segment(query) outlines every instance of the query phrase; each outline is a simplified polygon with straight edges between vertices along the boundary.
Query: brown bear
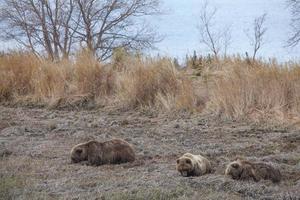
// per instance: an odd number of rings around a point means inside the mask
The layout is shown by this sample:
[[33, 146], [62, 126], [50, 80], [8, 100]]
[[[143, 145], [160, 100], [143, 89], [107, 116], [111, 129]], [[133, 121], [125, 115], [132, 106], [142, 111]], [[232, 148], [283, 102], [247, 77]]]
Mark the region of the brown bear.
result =
[[181, 174], [181, 175], [185, 177], [192, 176], [200, 176], [211, 172], [211, 166], [210, 161], [206, 158], [200, 155], [194, 155], [189, 153], [185, 153], [184, 155], [177, 159], [177, 163], [176, 168]]
[[118, 164], [127, 162], [131, 162], [135, 160], [135, 154], [133, 149], [130, 144], [125, 141], [121, 139], [111, 139], [113, 140], [103, 142], [99, 142], [94, 140], [84, 143], [79, 144], [73, 147], [71, 151], [71, 161], [74, 163], [85, 161], [88, 165], [92, 165], [97, 166], [104, 164]]
[[260, 181], [261, 179], [270, 180], [275, 183], [281, 181], [281, 174], [279, 170], [265, 163], [253, 162], [248, 161], [240, 158], [237, 158], [232, 162], [228, 165], [225, 171], [225, 175], [231, 177], [232, 179], [239, 180], [249, 180]]

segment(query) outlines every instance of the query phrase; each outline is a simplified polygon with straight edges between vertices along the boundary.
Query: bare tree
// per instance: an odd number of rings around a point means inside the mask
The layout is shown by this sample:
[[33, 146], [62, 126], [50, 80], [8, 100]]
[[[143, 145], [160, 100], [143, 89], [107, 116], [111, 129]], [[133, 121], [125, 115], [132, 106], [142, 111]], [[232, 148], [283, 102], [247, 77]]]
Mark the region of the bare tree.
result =
[[287, 46], [292, 47], [293, 47], [297, 46], [300, 42], [300, 0], [289, 0], [287, 1], [290, 9], [291, 9], [291, 13], [292, 17], [290, 27], [291, 25], [291, 35], [287, 42]]
[[222, 29], [224, 30], [216, 29], [215, 26], [215, 19], [217, 11], [216, 7], [211, 9], [210, 10], [209, 5], [207, 1], [203, 4], [203, 6], [200, 13], [200, 21], [197, 27], [199, 31], [200, 35], [200, 42], [206, 46], [214, 55], [217, 58], [223, 49], [225, 56], [229, 47], [231, 43], [231, 28], [228, 26], [224, 28]]
[[158, 41], [155, 33], [144, 21], [144, 17], [150, 15], [158, 14], [159, 12], [158, 8], [159, 2], [158, 0], [108, 0], [104, 1], [90, 0], [77, 0], [81, 22], [79, 28], [76, 32], [81, 42], [85, 43], [87, 48], [101, 60], [104, 60], [112, 56], [113, 49], [122, 47], [122, 48], [138, 50], [145, 48], [152, 47], [153, 44]]
[[265, 23], [267, 15], [265, 12], [264, 14], [254, 19], [253, 28], [253, 35], [251, 35], [248, 33], [246, 33], [250, 41], [251, 45], [253, 48], [252, 62], [253, 61], [254, 61], [258, 52], [261, 48], [264, 43], [263, 38], [264, 40], [264, 36], [267, 30], [266, 26], [265, 28]]
[[227, 54], [230, 44], [231, 46], [232, 39], [231, 30], [231, 26], [229, 26], [225, 28], [222, 35], [223, 39], [222, 42], [223, 40], [224, 50], [224, 55], [227, 56]]
[[38, 55], [43, 51], [45, 51], [48, 58], [52, 60], [58, 59], [61, 57], [68, 57], [72, 45], [74, 32], [69, 28], [74, 10], [74, 1], [72, 0], [65, 1], [55, 0], [23, 0], [19, 1], [15, 0], [4, 0], [2, 2], [0, 12], [2, 37], [6, 39], [11, 39], [16, 41], [23, 46]]
[[1, 34], [2, 38], [15, 40], [24, 47], [29, 49], [37, 55], [41, 55], [45, 52], [49, 59], [54, 60], [68, 57], [70, 53], [76, 46], [83, 45], [91, 52], [101, 60], [105, 60], [111, 56], [113, 49], [121, 47], [140, 50], [144, 48], [151, 47], [157, 40], [156, 33], [144, 22], [145, 16], [158, 14], [159, 0], [106, 0], [102, 1], [98, 0], [67, 0], [63, 1], [59, 0], [1, 0], [0, 14]]

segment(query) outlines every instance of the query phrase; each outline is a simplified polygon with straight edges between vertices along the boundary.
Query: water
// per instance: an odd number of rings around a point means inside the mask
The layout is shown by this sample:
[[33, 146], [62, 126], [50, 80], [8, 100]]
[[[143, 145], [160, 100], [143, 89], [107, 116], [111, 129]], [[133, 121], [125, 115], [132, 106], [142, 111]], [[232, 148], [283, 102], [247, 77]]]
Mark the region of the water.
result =
[[[231, 54], [239, 53], [243, 55], [246, 51], [251, 52], [250, 42], [245, 33], [253, 30], [253, 19], [267, 12], [267, 17], [265, 25], [268, 29], [265, 36], [265, 43], [257, 55], [267, 58], [274, 57], [281, 61], [300, 59], [300, 45], [293, 49], [284, 47], [288, 38], [289, 32], [290, 14], [285, 0], [270, 0], [266, 1], [260, 0], [209, 0], [208, 4], [213, 7], [217, 8], [216, 22], [215, 23], [217, 29], [221, 29], [225, 26], [231, 26], [232, 32], [232, 43], [229, 50]], [[200, 45], [199, 38], [199, 33], [196, 27], [204, 0], [164, 0], [162, 7], [166, 14], [152, 19], [152, 22], [156, 27], [159, 33], [165, 35], [165, 39], [157, 45], [158, 50], [152, 52], [177, 57], [181, 60], [187, 53], [191, 54], [195, 49], [202, 54], [208, 53], [208, 49]]]

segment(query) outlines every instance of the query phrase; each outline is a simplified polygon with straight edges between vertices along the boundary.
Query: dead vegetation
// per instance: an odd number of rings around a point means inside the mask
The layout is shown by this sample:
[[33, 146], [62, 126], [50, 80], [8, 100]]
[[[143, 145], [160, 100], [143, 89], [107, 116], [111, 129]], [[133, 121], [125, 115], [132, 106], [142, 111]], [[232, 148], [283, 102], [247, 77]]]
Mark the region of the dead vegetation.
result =
[[[299, 78], [300, 70], [298, 63], [279, 64], [275, 61], [265, 62], [261, 61], [249, 62], [239, 57], [226, 58], [215, 60], [211, 58], [201, 59], [198, 68], [178, 69], [171, 58], [151, 58], [139, 55], [122, 53], [114, 56], [110, 63], [99, 63], [87, 51], [82, 51], [72, 60], [66, 60], [56, 63], [47, 61], [26, 53], [14, 53], [3, 55], [0, 59], [0, 102], [18, 103], [34, 105], [39, 104], [53, 108], [74, 107], [93, 107], [98, 105], [122, 107], [128, 109], [133, 108], [150, 107], [151, 109], [163, 111], [184, 110], [212, 113], [217, 116], [236, 119], [244, 118], [258, 120], [276, 120], [285, 121], [289, 120], [297, 123], [299, 119], [300, 101], [300, 83]], [[190, 76], [190, 69], [197, 77]]]
[[299, 65], [295, 63], [280, 65], [275, 62], [263, 63], [265, 62], [256, 62], [251, 65], [244, 64], [246, 62], [237, 58], [235, 59], [227, 59], [220, 70], [214, 72], [218, 75], [212, 79], [212, 87], [210, 95], [209, 108], [213, 113], [237, 119], [242, 118], [250, 118], [258, 121], [265, 120], [273, 120], [286, 121], [290, 120], [297, 121], [299, 120], [299, 114], [300, 103], [299, 105], [300, 83], [299, 76], [300, 70]]
[[197, 96], [190, 80], [183, 73], [176, 69], [171, 59], [165, 58], [143, 58], [136, 56], [129, 56], [125, 58], [124, 63], [102, 64], [98, 62], [85, 50], [78, 54], [74, 60], [64, 61], [57, 63], [49, 62], [41, 60], [34, 56], [20, 53], [11, 54], [0, 58], [1, 85], [0, 92], [0, 97], [2, 102], [9, 101], [25, 101], [38, 102], [55, 107], [54, 105], [59, 105], [63, 102], [67, 105], [75, 99], [78, 98], [88, 99], [110, 105], [116, 105], [124, 107], [128, 106], [132, 108], [153, 106], [170, 110], [175, 109], [194, 109], [197, 102]]

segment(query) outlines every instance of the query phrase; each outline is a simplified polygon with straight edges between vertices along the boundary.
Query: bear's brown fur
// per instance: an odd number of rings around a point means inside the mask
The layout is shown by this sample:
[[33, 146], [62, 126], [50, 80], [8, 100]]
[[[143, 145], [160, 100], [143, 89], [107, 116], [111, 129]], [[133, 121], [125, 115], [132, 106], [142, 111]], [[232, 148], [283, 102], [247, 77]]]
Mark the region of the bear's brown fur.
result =
[[176, 168], [181, 174], [183, 176], [200, 176], [211, 172], [211, 165], [208, 159], [200, 155], [194, 155], [189, 153], [185, 153], [184, 155], [177, 159], [177, 163]]
[[114, 139], [109, 141], [103, 142], [99, 142], [94, 140], [84, 143], [79, 144], [73, 147], [71, 151], [71, 162], [76, 163], [86, 161], [88, 165], [93, 165], [98, 166], [104, 164], [118, 164], [127, 162], [131, 162], [135, 160], [135, 154], [133, 149], [130, 144], [125, 141], [121, 139]]
[[229, 164], [228, 165], [225, 171], [225, 175], [231, 177], [232, 179], [239, 180], [249, 180], [260, 181], [261, 179], [270, 180], [275, 183], [276, 182], [280, 182], [281, 178], [281, 174], [279, 170], [265, 163], [253, 162], [252, 162], [238, 158], [237, 159]]

